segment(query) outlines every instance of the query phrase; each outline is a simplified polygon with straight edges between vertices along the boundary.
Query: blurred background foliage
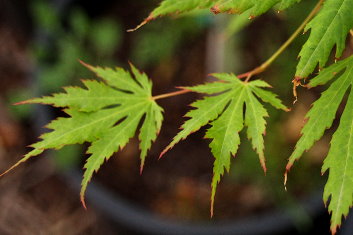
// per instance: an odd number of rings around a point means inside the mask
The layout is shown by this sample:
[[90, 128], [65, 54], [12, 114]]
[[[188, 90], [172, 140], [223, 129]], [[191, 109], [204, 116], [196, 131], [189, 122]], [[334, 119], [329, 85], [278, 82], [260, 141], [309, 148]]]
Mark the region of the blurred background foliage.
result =
[[[272, 12], [251, 21], [243, 16], [224, 15], [214, 16], [208, 11], [197, 11], [182, 16], [157, 19], [135, 32], [127, 34], [126, 29], [135, 27], [160, 2], [155, 0], [137, 1], [72, 1], [65, 6], [49, 1], [26, 1], [24, 9], [18, 10], [19, 6], [9, 3], [15, 11], [20, 11], [18, 20], [23, 27], [29, 27], [24, 34], [28, 41], [22, 53], [29, 66], [22, 75], [25, 81], [4, 89], [2, 96], [8, 105], [29, 98], [61, 91], [60, 87], [80, 84], [79, 80], [94, 78], [77, 60], [100, 66], [120, 66], [126, 68], [129, 61], [148, 74], [154, 82], [154, 95], [174, 91], [176, 86], [199, 84], [213, 79], [208, 74], [214, 72], [231, 72], [237, 74], [245, 72], [261, 64], [290, 36], [306, 16], [316, 1], [308, 0], [284, 12]], [[329, 138], [325, 137], [291, 170], [287, 193], [283, 186], [284, 166], [299, 136], [305, 114], [313, 101], [319, 94], [317, 90], [299, 90], [299, 101], [293, 106], [292, 82], [299, 50], [307, 35], [298, 38], [267, 71], [257, 77], [265, 80], [273, 86], [273, 90], [292, 110], [286, 113], [270, 108], [265, 140], [268, 174], [264, 176], [257, 158], [243, 132], [241, 148], [232, 162], [230, 173], [225, 175], [219, 186], [215, 206], [215, 221], [241, 218], [275, 209], [291, 211], [299, 232], [308, 231], [313, 222], [300, 208], [299, 202], [321, 189], [325, 177], [321, 177], [320, 166], [329, 146]], [[195, 93], [160, 101], [165, 110], [165, 120], [160, 136], [150, 152], [144, 173], [139, 176], [138, 148], [136, 139], [132, 139], [130, 144], [104, 165], [95, 178], [128, 200], [165, 218], [196, 221], [209, 219], [209, 200], [213, 158], [207, 146], [208, 140], [201, 139], [206, 129], [192, 135], [189, 139], [180, 144], [160, 161], [156, 161], [160, 152], [177, 132], [190, 103], [198, 97]], [[81, 166], [85, 159], [84, 150], [79, 146], [71, 146], [54, 153], [58, 170]], [[32, 106], [8, 106], [11, 117], [28, 126], [39, 115]], [[35, 141], [34, 130], [24, 142], [29, 143]], [[50, 110], [51, 115], [63, 115], [57, 110]]]

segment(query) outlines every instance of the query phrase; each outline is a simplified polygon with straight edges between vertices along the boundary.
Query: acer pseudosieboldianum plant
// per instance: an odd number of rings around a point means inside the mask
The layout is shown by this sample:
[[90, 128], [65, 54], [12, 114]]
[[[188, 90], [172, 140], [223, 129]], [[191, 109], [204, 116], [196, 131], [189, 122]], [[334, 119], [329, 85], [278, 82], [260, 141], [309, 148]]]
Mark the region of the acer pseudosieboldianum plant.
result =
[[[295, 97], [297, 86], [301, 85], [310, 88], [332, 82], [314, 103], [306, 116], [307, 121], [301, 132], [301, 136], [286, 166], [285, 179], [294, 162], [318, 140], [323, 136], [325, 130], [331, 127], [338, 108], [347, 92], [348, 98], [337, 129], [332, 137], [328, 154], [323, 164], [322, 173], [328, 171], [329, 176], [324, 191], [324, 200], [328, 205], [328, 209], [331, 214], [331, 230], [334, 235], [341, 223], [342, 217], [347, 215], [353, 201], [353, 95], [351, 91], [353, 82], [353, 54], [341, 60], [349, 34], [353, 35], [353, 0], [320, 0], [301, 25], [276, 53], [260, 66], [249, 72], [237, 75], [222, 73], [213, 74], [217, 81], [191, 87], [181, 87], [179, 91], [155, 96], [152, 95], [152, 83], [145, 74], [140, 72], [131, 64], [131, 73], [121, 68], [116, 69], [96, 67], [81, 62], [101, 79], [83, 81], [84, 88], [76, 87], [66, 87], [64, 93], [28, 100], [20, 103], [41, 103], [63, 108], [69, 117], [55, 119], [46, 127], [53, 130], [40, 136], [41, 140], [30, 147], [34, 148], [4, 174], [30, 158], [38, 155], [47, 149], [59, 149], [66, 145], [88, 142], [90, 145], [87, 151], [90, 155], [86, 162], [81, 191], [81, 201], [85, 206], [84, 195], [88, 184], [92, 176], [113, 153], [124, 147], [133, 136], [138, 132], [142, 172], [145, 158], [162, 125], [163, 117], [163, 109], [158, 105], [157, 100], [190, 92], [197, 92], [205, 95], [203, 99], [194, 102], [191, 109], [186, 115], [187, 119], [179, 132], [161, 154], [161, 156], [176, 144], [209, 123], [211, 125], [204, 136], [212, 141], [209, 146], [215, 158], [213, 170], [211, 201], [211, 216], [213, 211], [216, 188], [225, 170], [229, 171], [231, 156], [236, 155], [240, 141], [239, 132], [244, 129], [258, 155], [262, 168], [266, 172], [264, 149], [265, 118], [270, 116], [262, 103], [267, 103], [278, 109], [289, 111], [275, 95], [269, 91], [270, 85], [264, 81], [252, 78], [266, 69], [302, 31], [310, 31], [310, 35], [300, 51], [296, 72], [293, 81]], [[299, 0], [164, 0], [137, 28], [161, 16], [176, 14], [209, 8], [214, 14], [223, 13], [245, 14], [250, 20], [272, 9], [281, 11], [295, 4], [301, 4]], [[337, 62], [327, 65], [327, 62], [334, 47]], [[321, 68], [318, 74], [308, 78], [311, 74], [315, 74], [317, 66]], [[140, 121], [142, 124], [138, 131]]]

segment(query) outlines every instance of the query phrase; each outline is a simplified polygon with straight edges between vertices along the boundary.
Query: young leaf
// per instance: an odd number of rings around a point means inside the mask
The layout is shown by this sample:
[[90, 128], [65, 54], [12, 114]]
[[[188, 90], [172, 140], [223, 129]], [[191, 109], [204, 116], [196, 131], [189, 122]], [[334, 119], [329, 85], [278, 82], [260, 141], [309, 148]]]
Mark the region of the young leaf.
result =
[[[210, 122], [211, 126], [204, 137], [211, 139], [210, 147], [215, 159], [213, 171], [214, 175], [212, 181], [211, 206], [211, 216], [213, 213], [213, 207], [216, 188], [225, 169], [229, 172], [230, 164], [230, 157], [235, 155], [238, 149], [240, 142], [239, 132], [243, 129], [244, 125], [248, 127], [247, 136], [252, 142], [253, 147], [259, 155], [261, 165], [266, 172], [263, 137], [266, 123], [264, 118], [268, 116], [267, 112], [258, 100], [257, 97], [279, 109], [288, 110], [275, 95], [262, 89], [262, 87], [270, 87], [268, 84], [260, 80], [248, 82], [242, 82], [235, 76], [231, 74], [212, 74], [220, 81], [197, 86], [183, 88], [196, 92], [209, 94], [213, 96], [208, 96], [191, 104], [195, 109], [188, 112], [185, 116], [190, 118], [181, 127], [182, 130], [174, 137], [172, 142], [166, 147], [161, 156], [164, 154], [176, 144], [192, 133], [198, 130], [203, 126]], [[244, 109], [245, 104], [245, 118], [243, 117]]]
[[161, 126], [163, 118], [161, 109], [152, 98], [152, 85], [145, 74], [141, 74], [132, 64], [131, 67], [132, 74], [120, 68], [114, 69], [95, 67], [85, 64], [84, 65], [97, 74], [104, 82], [93, 81], [82, 81], [87, 89], [76, 87], [65, 88], [66, 93], [61, 93], [41, 98], [32, 99], [21, 103], [38, 103], [49, 104], [56, 107], [65, 107], [65, 112], [70, 116], [65, 118], [59, 118], [51, 122], [47, 127], [53, 131], [44, 134], [40, 137], [42, 140], [32, 145], [33, 150], [26, 155], [22, 159], [3, 174], [6, 173], [23, 162], [34, 156], [38, 155], [47, 149], [59, 149], [65, 145], [74, 144], [80, 144], [84, 142], [90, 142], [91, 144], [87, 152], [91, 155], [86, 162], [81, 191], [81, 201], [85, 207], [84, 194], [88, 184], [94, 172], [98, 171], [101, 165], [116, 152], [127, 144], [130, 138], [134, 136], [137, 128], [143, 117], [145, 118], [141, 127], [139, 136], [141, 153], [141, 172], [143, 167], [144, 161], [151, 144], [156, 138]]
[[341, 223], [342, 216], [346, 216], [350, 207], [353, 202], [353, 152], [352, 148], [353, 140], [353, 94], [350, 88], [353, 83], [353, 56], [348, 58], [330, 66], [320, 72], [318, 76], [311, 80], [309, 86], [313, 87], [327, 82], [338, 76], [338, 77], [313, 105], [313, 106], [305, 117], [309, 119], [301, 131], [302, 135], [297, 143], [295, 149], [289, 159], [286, 169], [288, 172], [295, 160], [298, 160], [305, 151], [311, 148], [315, 141], [321, 138], [325, 130], [331, 126], [336, 114], [338, 107], [347, 91], [351, 91], [343, 113], [341, 117], [339, 126], [332, 138], [329, 152], [324, 162], [322, 172], [329, 170], [329, 177], [324, 192], [324, 200], [326, 203], [330, 197], [329, 210], [332, 214], [331, 219], [331, 230], [334, 235], [338, 227]]
[[300, 78], [304, 78], [313, 72], [318, 63], [321, 68], [324, 67], [327, 61], [333, 47], [336, 46], [336, 58], [340, 57], [345, 47], [346, 39], [348, 33], [353, 26], [353, 16], [352, 12], [353, 4], [353, 0], [326, 0], [320, 12], [306, 26], [305, 31], [311, 30], [310, 36], [302, 48], [299, 55], [300, 59], [296, 71], [296, 77]]

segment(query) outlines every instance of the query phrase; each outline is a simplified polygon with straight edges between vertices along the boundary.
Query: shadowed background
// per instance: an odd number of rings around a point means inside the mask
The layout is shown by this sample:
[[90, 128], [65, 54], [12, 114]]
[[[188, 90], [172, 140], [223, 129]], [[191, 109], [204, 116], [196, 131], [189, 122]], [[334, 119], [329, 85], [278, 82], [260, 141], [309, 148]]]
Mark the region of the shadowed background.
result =
[[[139, 174], [139, 152], [137, 139], [133, 138], [127, 146], [106, 162], [94, 177], [95, 182], [123, 205], [120, 211], [110, 212], [104, 198], [99, 200], [92, 187], [88, 197], [88, 211], [84, 210], [79, 202], [78, 187], [82, 165], [87, 157], [84, 153], [86, 146], [68, 146], [59, 151], [50, 151], [40, 157], [31, 160], [4, 177], [0, 179], [0, 234], [103, 234], [178, 233], [186, 225], [203, 223], [215, 226], [236, 223], [238, 227], [255, 226], [250, 222], [256, 218], [259, 230], [243, 230], [243, 234], [262, 230], [261, 234], [326, 234], [329, 230], [329, 218], [322, 202], [321, 193], [326, 176], [321, 177], [320, 167], [328, 149], [331, 130], [316, 144], [290, 172], [287, 193], [283, 186], [284, 167], [303, 126], [304, 117], [311, 104], [320, 94], [320, 88], [309, 90], [299, 89], [299, 101], [293, 106], [291, 80], [294, 73], [299, 49], [307, 36], [303, 35], [296, 40], [267, 71], [258, 76], [271, 84], [275, 93], [293, 110], [288, 114], [266, 106], [270, 114], [265, 140], [268, 174], [264, 176], [257, 157], [243, 132], [241, 147], [232, 162], [230, 173], [224, 176], [217, 190], [214, 219], [209, 218], [210, 191], [213, 157], [203, 136], [207, 127], [193, 134], [158, 161], [159, 154], [175, 135], [184, 120], [183, 116], [189, 109], [188, 105], [200, 96], [196, 94], [189, 94], [158, 101], [165, 110], [165, 118], [160, 135], [149, 153], [143, 174]], [[0, 0], [0, 169], [5, 170], [30, 149], [25, 147], [36, 141], [44, 126], [50, 119], [63, 114], [60, 110], [35, 106], [11, 106], [15, 102], [60, 91], [62, 86], [79, 85], [81, 79], [95, 77], [78, 63], [78, 59], [94, 65], [128, 67], [129, 60], [152, 79], [154, 95], [175, 91], [175, 86], [190, 86], [213, 80], [208, 74], [215, 72], [243, 73], [261, 64], [285, 41], [306, 16], [316, 1], [305, 1], [285, 12], [271, 12], [252, 21], [231, 15], [213, 15], [207, 11], [200, 11], [180, 17], [173, 17], [155, 20], [134, 33], [126, 33], [127, 29], [135, 27], [160, 1], [64, 1], [17, 1]], [[144, 219], [133, 213], [129, 209], [154, 218], [180, 225], [172, 231], [158, 230], [158, 224], [153, 225], [155, 231], [129, 222]], [[230, 230], [228, 234], [237, 234], [236, 230]]]

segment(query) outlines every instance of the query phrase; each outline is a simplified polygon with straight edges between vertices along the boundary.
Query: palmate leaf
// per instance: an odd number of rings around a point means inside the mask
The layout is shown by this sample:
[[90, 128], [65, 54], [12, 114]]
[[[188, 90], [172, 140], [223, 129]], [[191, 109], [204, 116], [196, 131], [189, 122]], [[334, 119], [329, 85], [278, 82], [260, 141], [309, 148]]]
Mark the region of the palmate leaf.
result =
[[[191, 104], [195, 109], [188, 112], [185, 116], [190, 118], [181, 127], [182, 130], [176, 135], [171, 143], [166, 147], [161, 156], [164, 154], [176, 144], [192, 133], [198, 130], [203, 126], [210, 122], [211, 126], [204, 137], [211, 139], [210, 147], [215, 159], [213, 171], [211, 202], [211, 216], [213, 212], [214, 199], [217, 185], [220, 181], [220, 177], [224, 174], [224, 168], [229, 172], [231, 156], [236, 154], [240, 141], [239, 132], [247, 125], [247, 137], [252, 140], [252, 145], [258, 154], [262, 166], [265, 172], [266, 170], [264, 152], [264, 142], [263, 138], [266, 123], [265, 119], [268, 115], [266, 110], [258, 100], [259, 98], [279, 109], [288, 110], [275, 95], [263, 89], [263, 87], [270, 87], [266, 82], [258, 80], [250, 82], [241, 82], [235, 75], [229, 74], [212, 74], [220, 81], [197, 86], [184, 88], [195, 92], [209, 94], [213, 96], [208, 96]], [[245, 119], [243, 116], [245, 104]]]
[[139, 28], [149, 22], [159, 17], [167, 15], [178, 14], [182, 13], [189, 12], [199, 9], [210, 9], [214, 14], [223, 13], [241, 14], [244, 13], [249, 14], [248, 17], [251, 18], [258, 16], [266, 12], [273, 7], [277, 7], [280, 11], [288, 8], [294, 4], [299, 2], [302, 0], [164, 0], [158, 7], [154, 9], [144, 21], [134, 29], [128, 31], [133, 31]]
[[346, 39], [350, 29], [353, 27], [353, 15], [352, 11], [353, 7], [353, 0], [326, 0], [321, 10], [305, 27], [305, 31], [311, 30], [309, 39], [307, 40], [299, 54], [300, 59], [296, 71], [296, 77], [300, 78], [304, 78], [313, 72], [318, 63], [321, 68], [324, 67], [334, 46], [336, 46], [336, 58], [340, 57], [345, 47]]
[[330, 197], [329, 210], [332, 214], [331, 219], [331, 229], [332, 233], [336, 232], [337, 228], [341, 223], [342, 216], [346, 216], [350, 207], [353, 202], [353, 116], [353, 96], [351, 88], [353, 81], [353, 55], [348, 58], [336, 63], [321, 71], [318, 76], [311, 80], [309, 84], [312, 87], [324, 84], [336, 77], [337, 78], [313, 105], [306, 117], [308, 120], [301, 132], [302, 136], [297, 143], [295, 149], [289, 159], [286, 169], [289, 171], [295, 160], [298, 160], [304, 152], [310, 149], [315, 142], [321, 138], [325, 130], [331, 127], [338, 108], [342, 101], [345, 94], [349, 91], [350, 93], [348, 100], [343, 113], [341, 117], [339, 126], [332, 138], [329, 152], [324, 162], [322, 172], [329, 170], [329, 177], [324, 192], [324, 200], [326, 203]]
[[42, 140], [32, 145], [33, 150], [27, 154], [18, 162], [7, 171], [5, 173], [32, 157], [38, 155], [47, 149], [59, 149], [65, 145], [76, 144], [80, 144], [84, 142], [90, 142], [91, 144], [87, 151], [90, 155], [84, 167], [85, 169], [81, 191], [81, 200], [84, 206], [84, 194], [88, 184], [94, 172], [98, 171], [101, 165], [116, 152], [127, 144], [130, 138], [134, 136], [137, 128], [142, 119], [144, 118], [139, 135], [141, 154], [141, 171], [144, 164], [144, 161], [151, 144], [156, 138], [161, 126], [163, 118], [161, 109], [152, 98], [151, 90], [153, 86], [145, 74], [141, 74], [135, 67], [131, 65], [132, 74], [120, 68], [115, 69], [95, 67], [85, 64], [84, 65], [98, 75], [104, 82], [99, 82], [94, 80], [82, 81], [87, 89], [76, 87], [71, 87], [65, 88], [66, 93], [61, 93], [41, 98], [37, 98], [22, 102], [20, 103], [42, 103], [64, 108], [69, 117], [57, 119], [48, 124], [47, 128], [53, 131], [44, 134], [40, 137]]

